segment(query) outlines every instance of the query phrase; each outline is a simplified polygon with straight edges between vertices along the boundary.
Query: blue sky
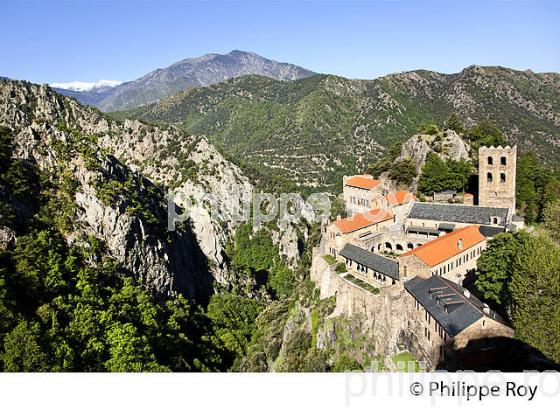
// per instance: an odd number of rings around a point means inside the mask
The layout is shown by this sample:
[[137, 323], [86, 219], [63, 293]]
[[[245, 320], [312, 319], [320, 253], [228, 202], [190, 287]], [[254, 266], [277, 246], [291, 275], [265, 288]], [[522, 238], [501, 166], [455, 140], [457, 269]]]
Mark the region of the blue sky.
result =
[[164, 67], [186, 57], [198, 56], [210, 52], [224, 53], [234, 49], [253, 51], [266, 57], [296, 64], [318, 72], [331, 73], [353, 78], [373, 78], [389, 73], [422, 68], [445, 72], [456, 72], [469, 65], [501, 65], [513, 68], [560, 72], [560, 2], [408, 2], [271, 2], [267, 1], [239, 2], [129, 2], [6, 2], [0, 0], [0, 75], [37, 82], [74, 81], [95, 81], [100, 79], [131, 80], [157, 68]]

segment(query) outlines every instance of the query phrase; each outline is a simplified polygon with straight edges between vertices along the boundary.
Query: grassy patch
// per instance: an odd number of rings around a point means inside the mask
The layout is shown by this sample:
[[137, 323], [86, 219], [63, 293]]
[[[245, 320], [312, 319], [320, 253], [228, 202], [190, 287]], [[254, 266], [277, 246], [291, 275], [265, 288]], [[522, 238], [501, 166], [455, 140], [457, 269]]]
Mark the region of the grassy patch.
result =
[[347, 272], [347, 270], [345, 264], [341, 262], [339, 262], [336, 266], [336, 268], [335, 269], [338, 274], [341, 274]]
[[380, 291], [379, 288], [373, 286], [354, 276], [350, 274], [346, 274], [345, 279], [346, 279], [352, 283], [357, 285], [363, 289], [375, 295], [379, 294]]
[[327, 254], [328, 255], [323, 255], [323, 259], [330, 265], [332, 265], [336, 263], [336, 259], [331, 255]]
[[402, 372], [420, 372], [420, 367], [418, 362], [415, 358], [411, 353], [407, 351], [402, 352], [392, 356], [391, 358], [393, 362], [397, 368], [397, 371]]

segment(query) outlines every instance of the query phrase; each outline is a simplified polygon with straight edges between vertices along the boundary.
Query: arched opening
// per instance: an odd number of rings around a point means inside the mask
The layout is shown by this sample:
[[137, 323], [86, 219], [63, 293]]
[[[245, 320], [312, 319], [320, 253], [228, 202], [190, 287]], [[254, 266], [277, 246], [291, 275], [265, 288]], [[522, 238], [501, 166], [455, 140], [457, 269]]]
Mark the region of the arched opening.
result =
[[419, 243], [415, 245], [417, 246], [415, 247], [419, 247], [422, 245]]
[[392, 247], [391, 243], [387, 242], [385, 244], [385, 249], [389, 251], [392, 251]]
[[501, 183], [505, 183], [506, 181], [506, 174], [504, 173], [500, 173], [500, 181]]
[[507, 166], [507, 160], [505, 156], [502, 156], [501, 159], [501, 165], [505, 166], [506, 164]]
[[407, 249], [408, 249], [412, 250], [414, 247], [414, 245], [413, 244], [409, 242], [408, 244], [407, 242]]
[[490, 155], [487, 159], [487, 164], [489, 165], [493, 165], [493, 159]]
[[382, 248], [382, 244], [379, 244], [377, 248], [379, 252]]
[[400, 244], [396, 244], [396, 250], [399, 251], [403, 251], [403, 246]]
[[493, 180], [493, 176], [491, 172], [490, 172], [488, 173], [487, 174], [487, 182], [491, 183]]

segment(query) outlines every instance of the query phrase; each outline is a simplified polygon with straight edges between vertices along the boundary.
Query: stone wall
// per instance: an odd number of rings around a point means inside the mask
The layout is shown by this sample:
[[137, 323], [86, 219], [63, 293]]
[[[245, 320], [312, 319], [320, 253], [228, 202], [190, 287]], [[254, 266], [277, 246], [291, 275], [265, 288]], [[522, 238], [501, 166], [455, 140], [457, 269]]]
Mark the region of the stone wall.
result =
[[427, 278], [430, 276], [430, 267], [422, 261], [415, 255], [408, 255], [399, 257], [399, 273], [400, 277], [406, 280], [416, 276]]
[[479, 205], [484, 206], [510, 208], [510, 216], [515, 213], [516, 179], [516, 165], [517, 147], [499, 147], [481, 147], [479, 151]]
[[436, 368], [441, 358], [442, 350], [446, 356], [454, 350], [463, 348], [472, 340], [498, 336], [513, 337], [512, 329], [488, 317], [482, 318], [463, 331], [455, 338], [446, 335], [433, 318], [429, 316], [421, 305], [417, 305], [414, 298], [404, 289], [403, 282], [398, 281], [396, 285], [380, 288], [380, 293], [375, 295], [346, 280], [335, 271], [334, 265], [330, 265], [321, 257], [318, 248], [314, 250], [311, 272], [311, 278], [319, 289], [321, 299], [336, 296], [336, 306], [332, 316], [344, 315], [350, 317], [357, 318], [361, 321], [363, 332], [371, 336], [375, 341], [375, 353], [383, 356], [395, 354], [403, 350], [409, 350], [417, 360], [424, 362], [427, 370], [432, 370]]
[[480, 339], [494, 337], [513, 337], [515, 333], [513, 329], [499, 322], [487, 317], [483, 317], [471, 325], [457, 336], [454, 340], [454, 348], [459, 349], [464, 348], [470, 340]]
[[[375, 295], [346, 280], [334, 271], [334, 266], [329, 266], [318, 253], [314, 252], [311, 271], [311, 278], [319, 289], [321, 299], [336, 295], [336, 307], [331, 316], [347, 315], [363, 318], [363, 331], [375, 337], [375, 348], [376, 354], [391, 355], [403, 350], [410, 350], [415, 344], [410, 342], [416, 338], [408, 330], [406, 292], [401, 283], [389, 287], [381, 288], [379, 294]], [[411, 351], [417, 358], [417, 351]]]

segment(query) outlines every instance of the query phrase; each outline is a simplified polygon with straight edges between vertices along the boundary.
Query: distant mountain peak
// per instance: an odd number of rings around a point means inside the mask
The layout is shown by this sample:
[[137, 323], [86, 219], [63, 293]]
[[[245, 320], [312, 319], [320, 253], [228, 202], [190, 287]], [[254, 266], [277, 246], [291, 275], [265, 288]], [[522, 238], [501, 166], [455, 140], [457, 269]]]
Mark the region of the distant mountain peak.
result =
[[51, 87], [73, 91], [93, 91], [97, 89], [108, 87], [114, 87], [118, 85], [122, 84], [122, 82], [117, 80], [107, 80], [103, 79], [95, 82], [71, 81], [73, 82], [57, 82], [49, 84]]
[[156, 102], [163, 98], [191, 88], [204, 87], [238, 77], [248, 75], [262, 75], [273, 79], [287, 81], [300, 79], [316, 75], [316, 73], [292, 64], [270, 60], [255, 53], [239, 50], [233, 50], [226, 54], [209, 53], [198, 57], [184, 59], [164, 68], [160, 68], [146, 74], [138, 79], [120, 84], [105, 92], [101, 98], [91, 95], [91, 84], [73, 83], [55, 83], [58, 92], [71, 96], [84, 103], [95, 105], [105, 111], [112, 111], [128, 109]]

